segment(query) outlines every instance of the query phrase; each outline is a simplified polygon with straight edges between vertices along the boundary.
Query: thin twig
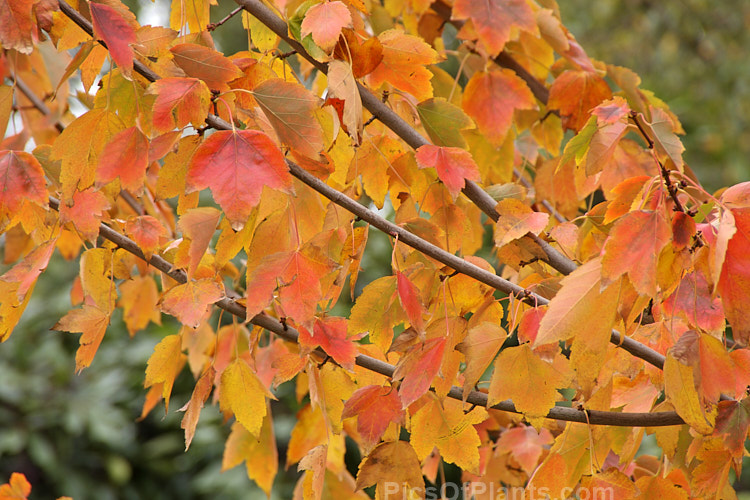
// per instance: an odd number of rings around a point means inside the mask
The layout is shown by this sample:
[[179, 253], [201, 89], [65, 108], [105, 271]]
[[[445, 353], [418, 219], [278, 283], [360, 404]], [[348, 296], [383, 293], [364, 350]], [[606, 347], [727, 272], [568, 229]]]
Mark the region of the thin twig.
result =
[[678, 198], [678, 191], [671, 179], [670, 172], [658, 158], [655, 153], [655, 144], [653, 139], [651, 139], [647, 132], [638, 119], [638, 113], [635, 111], [631, 111], [629, 117], [634, 123], [647, 143], [648, 147], [651, 151], [653, 156], [659, 167], [661, 175], [664, 181], [669, 194], [675, 205], [675, 210], [686, 213], [686, 210]]
[[211, 32], [222, 25], [228, 21], [243, 9], [239, 7], [232, 10], [229, 14], [219, 21], [215, 23], [209, 23], [206, 28], [207, 31]]

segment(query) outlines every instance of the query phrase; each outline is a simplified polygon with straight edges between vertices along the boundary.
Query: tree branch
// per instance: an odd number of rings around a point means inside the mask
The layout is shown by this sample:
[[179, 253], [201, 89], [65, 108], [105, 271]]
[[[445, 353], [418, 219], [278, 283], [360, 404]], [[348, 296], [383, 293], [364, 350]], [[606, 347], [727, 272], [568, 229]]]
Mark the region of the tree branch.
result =
[[[533, 305], [546, 305], [549, 301], [518, 286], [492, 273], [486, 271], [433, 245], [370, 211], [357, 202], [337, 191], [308, 173], [287, 159], [290, 172], [303, 182], [345, 209], [359, 216], [387, 234], [397, 234], [404, 243], [447, 265], [492, 287], [525, 300]], [[664, 356], [650, 348], [613, 330], [611, 335], [610, 342], [639, 358], [661, 369], [664, 363]], [[88, 33], [93, 34], [91, 24], [63, 0], [58, 0], [62, 11]], [[205, 121], [212, 127], [219, 130], [232, 130], [232, 126], [219, 117], [209, 114]], [[136, 60], [133, 67], [136, 71], [150, 81], [159, 80], [159, 76]], [[266, 14], [286, 25], [269, 10]], [[303, 52], [303, 56], [307, 53], [297, 44]]]
[[[21, 92], [32, 104], [38, 111], [47, 116], [51, 116], [51, 111], [46, 105], [32, 90], [24, 81], [14, 74], [10, 74], [9, 77], [13, 81], [15, 85]], [[55, 129], [61, 133], [65, 126], [57, 119], [54, 123]]]
[[[595, 425], [607, 425], [633, 427], [645, 427], [681, 425], [685, 422], [674, 412], [634, 413], [595, 411], [588, 411], [588, 419], [583, 411], [564, 407], [555, 407], [548, 413], [547, 418], [558, 420], [584, 423], [588, 422]], [[156, 254], [148, 258], [135, 242], [103, 223], [100, 226], [99, 235], [134, 255], [178, 282], [187, 283], [187, 276], [184, 271], [173, 268], [172, 264]], [[225, 297], [214, 304], [237, 317], [274, 333], [289, 342], [298, 343], [298, 331], [263, 313], [247, 319], [245, 308], [233, 300]], [[357, 365], [392, 379], [395, 369], [393, 365], [365, 355], [359, 354], [355, 361]], [[486, 394], [472, 390], [467, 396], [467, 402], [474, 405], [486, 407], [488, 400]], [[508, 412], [519, 413], [511, 401], [504, 401], [490, 408]], [[455, 386], [449, 390], [448, 397], [461, 401], [463, 396], [463, 390]], [[59, 210], [59, 200], [49, 197], [49, 204], [54, 210]], [[324, 350], [318, 349], [321, 353], [326, 354]]]

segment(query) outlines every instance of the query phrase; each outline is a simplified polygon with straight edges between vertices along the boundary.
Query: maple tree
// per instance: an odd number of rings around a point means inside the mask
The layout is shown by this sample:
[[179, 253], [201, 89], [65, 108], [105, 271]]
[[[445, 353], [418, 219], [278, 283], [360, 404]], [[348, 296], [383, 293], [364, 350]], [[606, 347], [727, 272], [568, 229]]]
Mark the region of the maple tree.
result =
[[[0, 20], [1, 72], [10, 82], [0, 88], [0, 125], [16, 116], [24, 125], [0, 145], [0, 227], [5, 237], [4, 262], [12, 267], [0, 277], [0, 341], [10, 337], [54, 251], [79, 264], [70, 310], [53, 329], [81, 335], [75, 370], [89, 367], [118, 307], [131, 336], [169, 314], [183, 325], [159, 341], [145, 369], [145, 416], [163, 400], [168, 411], [175, 378], [187, 367], [197, 381], [181, 422], [188, 449], [210, 396], [231, 425], [222, 467], [246, 464], [248, 476], [269, 494], [278, 465], [271, 403], [278, 385], [292, 382], [301, 407], [285, 461], [302, 471], [295, 493], [298, 498], [364, 498], [371, 485], [377, 498], [425, 497], [442, 461], [457, 465], [477, 498], [497, 487], [515, 488], [528, 498], [561, 498], [603, 488], [614, 498], [731, 498], [730, 472], [740, 475], [750, 418], [750, 322], [742, 309], [750, 294], [750, 183], [708, 194], [683, 159], [680, 120], [628, 70], [592, 60], [562, 24], [554, 1], [514, 0], [379, 3], [360, 0], [295, 2], [242, 0], [229, 17], [210, 25], [210, 2], [172, 2], [169, 27], [142, 26], [121, 1], [8, 0]], [[390, 274], [366, 284], [345, 318], [331, 313], [348, 285], [353, 300], [370, 227], [389, 235], [392, 250]], [[229, 55], [217, 51], [210, 33], [239, 13], [248, 32], [248, 50]], [[355, 476], [345, 466], [345, 437], [358, 445], [362, 458]], [[0, 494], [25, 499], [31, 485], [15, 475]], [[646, 434], [655, 434], [661, 456], [636, 455]], [[74, 116], [67, 98], [79, 73], [82, 87], [74, 96], [87, 111]], [[449, 24], [456, 33], [450, 49], [444, 31]], [[452, 74], [439, 63], [459, 63]]]

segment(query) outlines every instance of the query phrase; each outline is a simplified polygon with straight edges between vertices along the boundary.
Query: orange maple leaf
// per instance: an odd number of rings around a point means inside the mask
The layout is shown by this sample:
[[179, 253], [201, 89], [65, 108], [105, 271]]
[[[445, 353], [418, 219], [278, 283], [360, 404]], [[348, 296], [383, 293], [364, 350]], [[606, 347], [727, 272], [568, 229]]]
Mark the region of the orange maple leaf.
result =
[[503, 141], [511, 125], [514, 109], [529, 109], [535, 106], [535, 99], [525, 82], [510, 70], [504, 69], [500, 71], [478, 72], [472, 77], [464, 89], [462, 104], [463, 109], [477, 124], [481, 133], [495, 146], [499, 146]]
[[196, 281], [192, 281], [173, 287], [164, 294], [161, 301], [161, 307], [163, 312], [174, 316], [182, 323], [193, 328], [197, 328], [208, 313], [211, 305], [221, 299], [224, 295], [223, 286], [210, 279], [203, 279]]
[[366, 446], [370, 447], [375, 445], [383, 435], [391, 422], [403, 423], [404, 413], [396, 390], [390, 387], [374, 385], [359, 388], [346, 402], [341, 418], [344, 419], [357, 416], [357, 428]]
[[130, 127], [114, 135], [104, 148], [100, 157], [96, 175], [97, 185], [101, 186], [110, 182], [119, 177], [121, 182], [121, 188], [131, 190], [135, 195], [143, 191], [145, 174], [149, 163], [149, 142], [145, 135], [136, 127]]
[[241, 130], [237, 131], [218, 131], [207, 138], [196, 150], [188, 168], [187, 181], [188, 193], [209, 187], [214, 197], [236, 229], [242, 228], [252, 209], [258, 204], [264, 186], [290, 192], [292, 187], [291, 178], [282, 154], [270, 138], [261, 132], [253, 130]]
[[0, 216], [14, 214], [19, 210], [25, 199], [43, 206], [47, 205], [46, 183], [44, 179], [44, 171], [36, 158], [29, 153], [18, 151], [1, 151], [0, 156]]
[[134, 17], [121, 2], [120, 9], [102, 3], [90, 2], [89, 6], [95, 38], [105, 42], [113, 60], [122, 70], [125, 75], [130, 76], [133, 68], [134, 52], [132, 46], [136, 41], [136, 36], [133, 24], [137, 24]]
[[325, 2], [314, 5], [307, 10], [305, 17], [301, 24], [301, 35], [303, 38], [310, 34], [315, 44], [328, 53], [333, 49], [344, 27], [351, 27], [352, 19], [351, 14], [348, 9], [342, 2], [335, 0], [336, 1]]
[[82, 333], [79, 341], [80, 345], [76, 354], [76, 371], [79, 372], [90, 365], [96, 353], [105, 333], [110, 320], [110, 315], [101, 310], [97, 306], [85, 305], [80, 309], [74, 309], [70, 311], [53, 326], [52, 330], [64, 331], [74, 333]]
[[205, 82], [196, 78], [163, 78], [151, 84], [146, 92], [157, 96], [152, 109], [152, 119], [154, 128], [159, 132], [167, 132], [176, 127], [181, 128], [191, 123], [196, 127], [202, 126], [209, 110], [211, 94]]
[[349, 370], [353, 370], [357, 351], [356, 345], [351, 340], [347, 338], [347, 320], [344, 318], [332, 317], [326, 317], [322, 319], [316, 318], [313, 327], [312, 335], [307, 329], [302, 326], [299, 327], [299, 341], [301, 345], [313, 349], [319, 346], [338, 363]]
[[189, 76], [201, 80], [212, 90], [225, 91], [229, 90], [228, 82], [242, 76], [240, 69], [221, 53], [208, 47], [190, 43], [184, 43], [173, 46], [170, 50], [174, 57], [174, 62]]
[[442, 147], [431, 145], [425, 145], [418, 148], [416, 154], [417, 164], [421, 168], [435, 167], [439, 178], [444, 183], [454, 200], [464, 187], [466, 179], [474, 181], [479, 180], [480, 176], [479, 170], [470, 153], [463, 149], [452, 147]]
[[537, 29], [534, 13], [528, 3], [524, 0], [489, 0], [485, 1], [463, 0], [456, 0], [452, 15], [453, 19], [471, 19], [480, 41], [484, 44], [490, 55], [494, 56], [501, 52], [506, 43], [510, 39], [511, 29], [515, 27], [534, 33]]

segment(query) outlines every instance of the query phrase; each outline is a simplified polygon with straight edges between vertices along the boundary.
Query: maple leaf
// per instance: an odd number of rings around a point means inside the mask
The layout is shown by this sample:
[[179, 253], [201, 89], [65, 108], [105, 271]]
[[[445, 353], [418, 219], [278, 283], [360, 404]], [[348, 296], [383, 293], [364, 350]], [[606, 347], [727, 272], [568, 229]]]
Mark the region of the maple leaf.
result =
[[615, 282], [602, 291], [601, 280], [601, 258], [596, 258], [581, 266], [561, 281], [562, 287], [550, 302], [547, 310], [539, 325], [539, 329], [534, 343], [534, 347], [574, 337], [570, 362], [576, 373], [578, 382], [584, 390], [592, 390], [605, 359], [605, 354], [614, 324], [617, 310], [616, 304], [620, 295], [620, 286]]
[[302, 154], [311, 158], [317, 158], [323, 147], [323, 137], [321, 128], [317, 120], [313, 116], [313, 111], [319, 107], [320, 99], [301, 85], [276, 78], [271, 78], [256, 86], [253, 90], [253, 96], [274, 128], [281, 142]]
[[352, 21], [351, 14], [346, 6], [340, 1], [336, 0], [317, 4], [308, 9], [301, 24], [301, 35], [303, 38], [312, 33], [313, 41], [322, 49], [329, 54], [334, 47], [344, 27], [351, 27]]
[[388, 172], [392, 171], [394, 161], [405, 152], [401, 143], [387, 136], [381, 136], [376, 138], [367, 138], [359, 150], [354, 161], [358, 165], [366, 165], [367, 168], [358, 170], [362, 177], [362, 184], [366, 193], [371, 197], [378, 208], [382, 208], [384, 204], [389, 185], [389, 179]]
[[[185, 430], [185, 451], [188, 450], [194, 436], [200, 413], [211, 391], [216, 373], [213, 366], [209, 366], [205, 373], [198, 380], [194, 388], [190, 400], [179, 410], [186, 412], [181, 422], [181, 428]], [[239, 424], [235, 424], [240, 428], [245, 429]], [[235, 463], [226, 468], [234, 467]], [[221, 467], [224, 471], [224, 462]], [[229, 443], [226, 447], [229, 448]]]
[[308, 404], [296, 413], [296, 422], [291, 434], [287, 451], [286, 463], [287, 467], [291, 464], [295, 463], [302, 459], [310, 450], [319, 445], [329, 442], [328, 431], [322, 409]]
[[423, 343], [415, 344], [401, 359], [394, 370], [393, 381], [403, 379], [399, 389], [399, 394], [403, 409], [407, 407], [428, 391], [434, 378], [441, 366], [446, 343], [446, 337], [429, 339]]
[[355, 145], [359, 144], [363, 129], [362, 108], [362, 103], [357, 83], [352, 72], [352, 66], [341, 61], [334, 60], [329, 63], [327, 76], [328, 80], [328, 86], [329, 98], [342, 99], [344, 103], [343, 110], [340, 118], [347, 132]]
[[24, 474], [16, 472], [13, 472], [8, 483], [0, 485], [0, 499], [5, 500], [25, 500], [31, 492], [31, 485], [26, 478]]
[[63, 201], [70, 201], [75, 190], [84, 190], [94, 184], [99, 158], [104, 147], [117, 133], [126, 128], [122, 120], [116, 113], [103, 109], [93, 109], [77, 118], [67, 126], [54, 143], [50, 159], [61, 160], [60, 175]]
[[750, 399], [745, 398], [740, 401], [720, 401], [718, 404], [718, 409], [714, 434], [723, 435], [725, 441], [734, 458], [735, 464], [735, 471], [739, 474], [737, 463], [741, 463], [742, 458], [744, 455], [744, 445], [750, 423]]
[[664, 369], [665, 394], [679, 415], [694, 429], [703, 434], [708, 434], [712, 432], [714, 423], [710, 414], [706, 414], [695, 385], [694, 372], [696, 368], [679, 361], [670, 350], [667, 354]]
[[359, 389], [346, 401], [341, 418], [344, 419], [357, 416], [357, 428], [367, 449], [371, 448], [380, 440], [391, 422], [403, 423], [404, 413], [398, 396], [398, 392], [391, 387], [371, 385]]
[[165, 413], [168, 412], [169, 401], [175, 379], [184, 366], [186, 357], [182, 352], [182, 335], [170, 335], [165, 337], [155, 346], [153, 354], [149, 358], [145, 374], [144, 387], [148, 388], [156, 384], [161, 384], [162, 396], [165, 401]]
[[682, 154], [685, 148], [675, 133], [675, 125], [668, 113], [660, 108], [650, 107], [651, 121], [649, 122], [643, 120], [643, 116], [639, 114], [639, 120], [642, 120], [643, 125], [650, 137], [653, 141], [657, 151], [671, 160], [674, 165], [677, 169], [682, 170], [683, 165]]
[[418, 148], [416, 154], [416, 159], [420, 168], [435, 167], [439, 178], [445, 184], [454, 200], [465, 186], [465, 180], [479, 180], [480, 176], [479, 170], [470, 153], [462, 149], [451, 147], [442, 147], [430, 145], [425, 145]]
[[219, 131], [206, 138], [193, 155], [188, 168], [187, 177], [188, 192], [199, 190], [209, 187], [215, 199], [231, 222], [235, 230], [242, 227], [251, 211], [260, 201], [260, 196], [264, 186], [290, 193], [292, 187], [291, 178], [282, 154], [269, 137], [261, 132], [250, 130]]
[[396, 29], [391, 29], [377, 35], [382, 45], [382, 61], [367, 77], [371, 86], [375, 89], [386, 82], [398, 89], [412, 95], [419, 101], [432, 97], [432, 86], [430, 82], [432, 75], [423, 65], [436, 63], [437, 53], [421, 39], [404, 33]]
[[469, 393], [489, 366], [497, 354], [507, 337], [507, 332], [498, 324], [485, 321], [468, 329], [466, 338], [457, 346], [458, 350], [464, 354], [466, 361], [466, 367], [464, 371], [463, 398], [465, 402]]
[[398, 440], [382, 443], [375, 447], [360, 464], [355, 488], [362, 489], [377, 483], [379, 490], [385, 482], [394, 483], [405, 489], [404, 494], [411, 490], [419, 492], [424, 490], [424, 480], [422, 476], [419, 460], [414, 449], [408, 442]]
[[698, 495], [714, 496], [714, 498], [720, 498], [719, 493], [727, 482], [732, 462], [730, 453], [724, 445], [722, 438], [718, 437], [714, 437], [703, 441], [695, 456], [700, 463], [693, 471], [691, 482], [694, 487], [694, 493]]
[[337, 59], [349, 62], [352, 68], [352, 72], [355, 78], [360, 78], [369, 74], [379, 65], [383, 57], [383, 48], [380, 40], [376, 37], [367, 38], [364, 42], [360, 42], [359, 37], [353, 30], [344, 28], [341, 33], [341, 36], [334, 50], [333, 56]]
[[210, 311], [210, 306], [224, 296], [223, 286], [210, 279], [204, 279], [196, 281], [191, 281], [173, 287], [164, 294], [161, 300], [161, 307], [162, 311], [175, 317], [182, 323], [193, 328], [197, 328]]
[[182, 0], [180, 1], [171, 3], [170, 15], [170, 19], [169, 23], [172, 30], [181, 31], [184, 25], [188, 26], [191, 33], [199, 33], [205, 30], [210, 21], [210, 5], [200, 0]]
[[274, 290], [279, 286], [278, 301], [285, 315], [307, 328], [311, 328], [318, 302], [323, 299], [320, 279], [329, 269], [328, 264], [319, 261], [303, 252], [278, 252], [264, 257], [261, 265], [252, 270], [248, 270], [247, 283], [247, 308], [248, 314], [257, 314], [270, 304]]
[[491, 56], [495, 56], [501, 52], [510, 38], [512, 28], [519, 28], [529, 32], [537, 32], [535, 14], [525, 0], [490, 0], [483, 2], [478, 2], [470, 0], [457, 0], [454, 5], [452, 13], [452, 19], [471, 19], [480, 40]]
[[421, 302], [419, 292], [414, 284], [410, 281], [408, 277], [398, 270], [396, 274], [397, 282], [397, 291], [401, 305], [407, 316], [411, 325], [420, 333], [424, 332], [424, 323], [423, 316], [426, 312], [424, 307]]
[[25, 199], [43, 206], [47, 207], [47, 198], [46, 183], [44, 179], [44, 172], [38, 160], [31, 154], [20, 151], [1, 151], [0, 156], [0, 216], [15, 214], [19, 210]]
[[121, 182], [121, 188], [130, 190], [134, 193], [140, 193], [143, 189], [144, 178], [149, 161], [149, 141], [137, 127], [130, 127], [116, 134], [104, 148], [100, 157], [96, 175], [97, 185], [101, 186], [110, 182], [119, 177]]
[[535, 107], [535, 99], [525, 82], [510, 70], [504, 69], [500, 71], [478, 72], [469, 80], [464, 90], [462, 105], [463, 110], [477, 123], [480, 132], [494, 145], [498, 146], [503, 142], [511, 126], [514, 109], [529, 109]]
[[222, 459], [222, 472], [238, 465], [244, 461], [248, 477], [255, 482], [270, 498], [272, 485], [278, 469], [278, 455], [273, 428], [273, 422], [269, 408], [268, 412], [265, 417], [259, 434], [257, 437], [246, 430], [244, 426], [237, 422], [233, 423], [230, 434], [226, 442], [224, 453]]
[[555, 79], [550, 89], [548, 108], [560, 110], [563, 120], [563, 127], [577, 131], [582, 129], [591, 115], [591, 110], [604, 101], [612, 98], [612, 92], [605, 80], [596, 74], [588, 71], [572, 70], [567, 70]]
[[[750, 268], [747, 264], [750, 253], [750, 208], [740, 208], [724, 212], [732, 217], [734, 223], [730, 225], [730, 219], [722, 217], [719, 232], [717, 247], [720, 245], [722, 236], [726, 231], [731, 231], [724, 239], [726, 245], [717, 286], [717, 290], [721, 298], [725, 314], [732, 328], [734, 340], [746, 346], [750, 340], [750, 319], [746, 312], [747, 297], [750, 296]], [[717, 249], [717, 255], [721, 251]]]
[[527, 343], [516, 347], [509, 347], [501, 351], [494, 363], [494, 370], [488, 394], [488, 407], [507, 399], [512, 399], [517, 410], [523, 413], [530, 422], [537, 425], [554, 405], [556, 400], [557, 389], [565, 387], [568, 382], [568, 377], [564, 374], [559, 372], [553, 365], [542, 360], [532, 351]]
[[712, 296], [709, 283], [703, 273], [696, 271], [685, 275], [682, 279], [673, 293], [661, 304], [664, 314], [669, 317], [673, 315], [677, 315], [683, 318], [690, 324], [707, 331], [718, 331], [724, 328], [725, 320], [721, 300]]
[[[592, 324], [601, 324], [604, 316], [610, 316], [607, 312], [611, 307], [610, 294], [601, 294], [601, 259], [594, 259], [584, 264], [562, 280], [562, 287], [550, 302], [548, 309], [541, 321], [534, 346], [539, 346], [544, 344], [568, 339], [590, 328]], [[602, 327], [602, 331], [609, 331], [609, 327]], [[611, 320], [603, 323], [611, 325]]]
[[[39, 245], [26, 255], [23, 260], [14, 266], [0, 277], [0, 281], [17, 284], [15, 292], [18, 301], [23, 301], [27, 294], [33, 287], [37, 279], [46, 268], [54, 250], [58, 239], [53, 239]], [[6, 242], [8, 236], [6, 233]]]
[[338, 363], [349, 370], [353, 370], [357, 351], [356, 345], [351, 340], [347, 338], [347, 322], [345, 318], [327, 317], [322, 319], [316, 318], [313, 327], [312, 335], [305, 327], [299, 327], [299, 339], [300, 345], [313, 349], [319, 346]]
[[124, 282], [120, 284], [119, 288], [121, 297], [117, 304], [123, 308], [123, 319], [129, 332], [131, 337], [137, 332], [145, 328], [150, 321], [161, 325], [161, 314], [158, 307], [159, 293], [157, 289], [156, 284], [151, 276], [137, 276], [132, 279]]
[[184, 43], [173, 46], [169, 49], [174, 57], [174, 62], [189, 76], [201, 80], [212, 90], [225, 91], [229, 90], [228, 82], [242, 76], [240, 69], [221, 53], [205, 46], [189, 43]]
[[526, 235], [527, 233], [538, 234], [547, 226], [549, 219], [549, 214], [541, 212], [534, 212], [530, 207], [519, 200], [513, 198], [509, 198], [500, 201], [496, 208], [499, 215], [495, 228], [495, 244], [499, 247], [503, 246]]
[[545, 446], [551, 445], [554, 439], [551, 433], [545, 427], [538, 431], [530, 426], [521, 426], [509, 429], [503, 432], [497, 442], [496, 447], [497, 452], [506, 452], [511, 453], [521, 466], [530, 477], [536, 468]]
[[155, 218], [148, 215], [144, 215], [128, 219], [124, 227], [125, 234], [137, 243], [140, 249], [143, 251], [146, 258], [150, 258], [162, 243], [162, 240], [168, 236], [168, 230]]
[[221, 384], [219, 400], [222, 411], [231, 411], [239, 423], [253, 436], [259, 436], [267, 409], [266, 398], [276, 399], [260, 381], [257, 376], [243, 359], [237, 358], [224, 370], [221, 376]]
[[350, 335], [356, 335], [367, 332], [371, 342], [380, 348], [382, 352], [386, 352], [390, 346], [393, 339], [393, 327], [405, 320], [405, 315], [396, 298], [397, 279], [393, 276], [387, 276], [378, 279], [368, 284], [357, 299], [352, 309], [348, 327]]
[[110, 320], [110, 315], [101, 310], [97, 307], [89, 305], [85, 305], [80, 309], [74, 309], [70, 311], [57, 323], [51, 328], [54, 330], [75, 333], [82, 333], [79, 341], [80, 345], [76, 354], [76, 371], [79, 372], [90, 365], [96, 353], [105, 333]]
[[589, 476], [583, 476], [581, 483], [581, 495], [595, 495], [597, 491], [609, 491], [613, 499], [622, 499], [635, 498], [639, 490], [631, 479], [625, 473], [613, 467]]
[[209, 110], [211, 96], [210, 91], [205, 82], [196, 78], [179, 78], [172, 77], [161, 79], [151, 84], [145, 92], [156, 96], [152, 110], [152, 123], [157, 132], [166, 132], [176, 128], [183, 128], [190, 122], [195, 128], [202, 127]]
[[136, 34], [133, 26], [135, 18], [122, 3], [120, 10], [104, 3], [89, 2], [89, 6], [95, 38], [105, 42], [112, 58], [126, 76], [130, 77], [133, 67], [134, 52], [132, 46], [136, 41]]
[[32, 15], [32, 8], [36, 2], [32, 0], [2, 0], [0, 3], [0, 42], [5, 49], [14, 49], [24, 54], [30, 54], [34, 47], [34, 43], [37, 41], [35, 24]]
[[324, 444], [316, 447], [309, 451], [299, 462], [297, 471], [306, 471], [302, 480], [303, 492], [303, 498], [306, 500], [321, 500], [327, 462], [328, 446]]
[[469, 473], [475, 474], [479, 473], [479, 449], [481, 442], [474, 425], [486, 420], [487, 414], [483, 408], [475, 408], [465, 413], [462, 403], [452, 400], [445, 399], [442, 404], [436, 397], [430, 397], [427, 403], [418, 410], [410, 419], [411, 443], [419, 458], [423, 460], [437, 447], [442, 459], [449, 463], [454, 463], [459, 467]]
[[458, 107], [442, 98], [432, 98], [419, 103], [417, 109], [422, 124], [433, 143], [438, 146], [451, 147], [466, 149], [468, 144], [460, 131], [474, 126], [472, 120]]
[[95, 242], [99, 233], [101, 220], [105, 211], [110, 208], [110, 204], [106, 197], [103, 193], [92, 188], [89, 188], [83, 191], [77, 191], [73, 194], [71, 207], [64, 203], [60, 207], [60, 221], [63, 223], [72, 222], [83, 237], [90, 242]]
[[[611, 231], [604, 248], [602, 262], [602, 286], [607, 286], [622, 275], [627, 272], [631, 282], [638, 292], [652, 297], [656, 295], [657, 288], [656, 275], [658, 261], [661, 250], [669, 243], [671, 236], [671, 231], [668, 223], [661, 210], [651, 211], [638, 210], [626, 214], [617, 221]], [[638, 241], [639, 245], [634, 245], [633, 241]]]

